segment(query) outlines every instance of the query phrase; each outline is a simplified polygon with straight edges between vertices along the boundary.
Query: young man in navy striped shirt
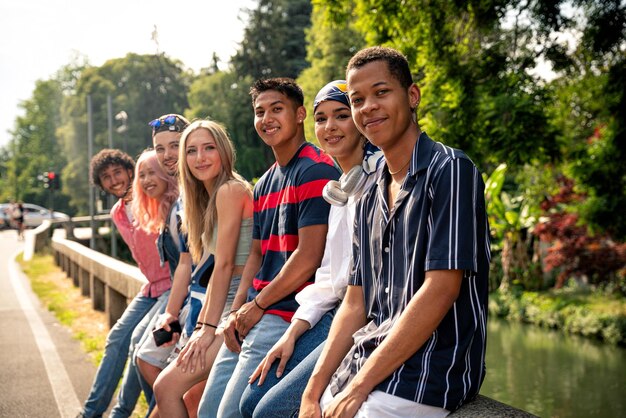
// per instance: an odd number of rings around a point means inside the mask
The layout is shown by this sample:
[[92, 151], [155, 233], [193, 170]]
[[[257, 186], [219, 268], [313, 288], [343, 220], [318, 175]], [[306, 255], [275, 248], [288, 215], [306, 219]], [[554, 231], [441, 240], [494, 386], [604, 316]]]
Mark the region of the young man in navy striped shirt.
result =
[[366, 417], [445, 416], [476, 395], [484, 378], [489, 258], [489, 240], [482, 178], [471, 160], [462, 152], [433, 141], [417, 126], [415, 112], [420, 100], [420, 91], [413, 82], [406, 58], [394, 49], [375, 47], [360, 51], [350, 60], [347, 70], [348, 91], [355, 122], [360, 131], [384, 152], [387, 164], [378, 174], [377, 184], [365, 193], [356, 210], [356, 226], [353, 245], [353, 267], [346, 296], [334, 321], [326, 345], [303, 397], [301, 416], [320, 416], [323, 409], [325, 417]]

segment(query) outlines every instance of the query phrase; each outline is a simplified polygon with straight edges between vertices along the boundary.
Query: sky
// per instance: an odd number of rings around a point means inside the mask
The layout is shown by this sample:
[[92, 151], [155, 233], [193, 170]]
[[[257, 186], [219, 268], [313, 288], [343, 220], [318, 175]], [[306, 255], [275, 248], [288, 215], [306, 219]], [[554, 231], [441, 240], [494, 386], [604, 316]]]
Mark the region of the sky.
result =
[[213, 52], [217, 54], [224, 66], [235, 52], [243, 36], [245, 13], [239, 12], [243, 8], [253, 8], [256, 2], [252, 0], [173, 0], [1, 0], [0, 5], [0, 147], [5, 146], [10, 138], [8, 131], [12, 129], [17, 116], [23, 114], [19, 106], [19, 102], [31, 98], [36, 81], [50, 79], [60, 68], [69, 63], [78, 54], [86, 57], [91, 65], [100, 66], [108, 59], [124, 57], [127, 53], [152, 54], [157, 53], [157, 44], [152, 38], [155, 25], [157, 29], [158, 51], [165, 53], [168, 57], [181, 60], [186, 67], [197, 71], [210, 65]]

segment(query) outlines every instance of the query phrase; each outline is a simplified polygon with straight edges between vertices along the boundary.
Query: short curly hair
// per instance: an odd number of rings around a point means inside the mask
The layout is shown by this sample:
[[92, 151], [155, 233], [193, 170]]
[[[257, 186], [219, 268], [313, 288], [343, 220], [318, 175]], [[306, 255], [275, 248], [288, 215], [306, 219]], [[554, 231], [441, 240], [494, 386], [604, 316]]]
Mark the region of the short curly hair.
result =
[[286, 96], [294, 102], [297, 107], [303, 106], [304, 100], [303, 92], [301, 88], [294, 79], [286, 77], [276, 77], [278, 78], [260, 79], [258, 80], [252, 85], [249, 93], [252, 99], [252, 105], [254, 108], [256, 100], [260, 94], [266, 91], [276, 91]]
[[115, 149], [103, 149], [95, 155], [92, 158], [90, 162], [90, 179], [92, 184], [102, 189], [102, 185], [100, 179], [100, 173], [111, 165], [119, 165], [134, 172], [135, 162], [131, 156], [121, 150]]
[[413, 83], [413, 79], [407, 59], [401, 52], [391, 48], [378, 46], [374, 46], [360, 50], [350, 59], [346, 69], [346, 74], [353, 69], [358, 69], [372, 62], [379, 61], [386, 62], [391, 75], [397, 79], [404, 88], [410, 87]]

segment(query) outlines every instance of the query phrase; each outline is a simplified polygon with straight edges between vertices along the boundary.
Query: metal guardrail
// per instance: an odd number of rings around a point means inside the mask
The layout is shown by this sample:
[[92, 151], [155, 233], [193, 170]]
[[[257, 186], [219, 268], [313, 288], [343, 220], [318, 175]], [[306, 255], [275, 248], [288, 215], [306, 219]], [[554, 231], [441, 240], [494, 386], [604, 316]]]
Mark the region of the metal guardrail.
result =
[[[88, 222], [91, 220], [91, 216], [87, 215], [88, 216], [73, 217], [69, 220], [73, 223]], [[93, 219], [97, 221], [104, 221], [109, 220], [111, 219], [110, 214], [102, 214], [98, 215], [94, 215]]]
[[[91, 221], [91, 216], [73, 217], [70, 221], [54, 220], [46, 220], [37, 228], [28, 232], [24, 258], [28, 261], [34, 252], [42, 252], [51, 247], [56, 264], [73, 280], [74, 285], [80, 288], [83, 295], [91, 298], [93, 309], [103, 311], [107, 314], [109, 326], [112, 326], [123, 313], [128, 303], [135, 297], [147, 280], [138, 268], [83, 245], [74, 239], [74, 224], [78, 224]], [[93, 216], [95, 221], [101, 222], [110, 221], [110, 214]], [[53, 229], [53, 225], [60, 225], [64, 228]]]

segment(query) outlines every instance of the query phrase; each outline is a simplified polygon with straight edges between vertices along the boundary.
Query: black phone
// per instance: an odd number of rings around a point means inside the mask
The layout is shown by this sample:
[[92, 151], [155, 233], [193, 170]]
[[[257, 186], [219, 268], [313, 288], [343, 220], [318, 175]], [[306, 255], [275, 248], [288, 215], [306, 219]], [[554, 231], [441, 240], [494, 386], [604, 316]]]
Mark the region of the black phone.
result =
[[173, 333], [177, 333], [181, 334], [182, 332], [182, 330], [180, 322], [177, 320], [169, 324], [171, 329]]
[[172, 340], [174, 332], [180, 334], [182, 330], [179, 321], [175, 321], [170, 324], [171, 331], [168, 331], [163, 328], [160, 328], [153, 331], [153, 336], [155, 340], [156, 346], [160, 346]]
[[240, 347], [241, 347], [242, 343], [242, 339], [241, 339], [239, 334], [236, 328], [234, 331], [234, 332], [236, 340]]

